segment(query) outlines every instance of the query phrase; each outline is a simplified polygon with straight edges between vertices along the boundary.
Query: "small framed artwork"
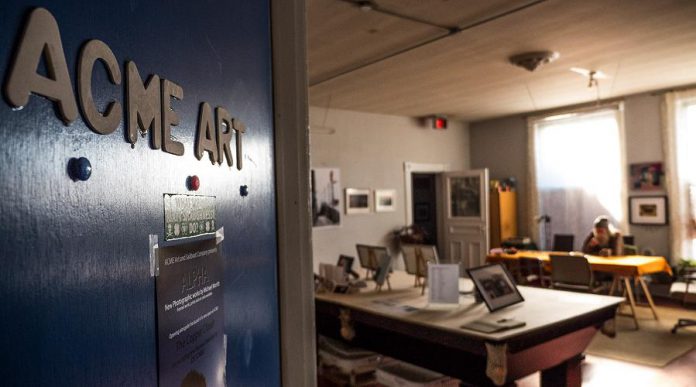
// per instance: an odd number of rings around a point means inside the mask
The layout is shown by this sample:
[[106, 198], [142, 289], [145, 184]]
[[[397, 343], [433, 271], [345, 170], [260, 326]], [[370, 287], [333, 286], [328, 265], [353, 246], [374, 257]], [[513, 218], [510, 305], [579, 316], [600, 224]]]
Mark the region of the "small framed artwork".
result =
[[374, 191], [375, 212], [391, 212], [395, 211], [395, 201], [396, 191], [388, 189], [380, 189]]
[[346, 214], [363, 214], [370, 213], [370, 190], [366, 189], [346, 188], [345, 193], [345, 202]]
[[663, 188], [662, 182], [664, 173], [663, 172], [662, 163], [658, 162], [652, 162], [648, 163], [630, 164], [630, 189], [635, 190], [662, 190]]
[[328, 228], [341, 226], [341, 195], [340, 172], [339, 168], [311, 168], [311, 199], [313, 227], [318, 228]]
[[467, 272], [490, 312], [518, 303], [523, 302], [524, 299], [518, 290], [511, 275], [503, 265], [499, 263], [467, 269]]
[[635, 196], [629, 198], [629, 220], [630, 224], [643, 225], [666, 225], [668, 221], [667, 204], [667, 196]]

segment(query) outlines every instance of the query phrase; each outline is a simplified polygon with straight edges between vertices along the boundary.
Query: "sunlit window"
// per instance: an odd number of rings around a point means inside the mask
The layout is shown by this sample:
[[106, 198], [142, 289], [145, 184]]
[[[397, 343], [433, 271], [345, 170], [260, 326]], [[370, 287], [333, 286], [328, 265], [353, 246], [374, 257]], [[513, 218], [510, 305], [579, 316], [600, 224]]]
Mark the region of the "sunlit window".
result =
[[682, 152], [679, 152], [680, 157], [679, 164], [680, 173], [688, 184], [696, 184], [696, 110], [696, 101], [691, 102], [686, 104], [684, 119], [684, 130], [680, 132], [682, 133], [684, 142], [680, 141], [680, 145]]
[[575, 248], [579, 249], [583, 239], [589, 230], [595, 217], [599, 215], [608, 215], [615, 225], [624, 225], [625, 219], [622, 192], [623, 179], [621, 135], [617, 109], [610, 109], [591, 112], [551, 117], [534, 122], [534, 155], [539, 215], [549, 215], [551, 221], [542, 237], [550, 231], [554, 233], [575, 235]]
[[[679, 178], [688, 186], [696, 187], [696, 101], [690, 100], [684, 103], [684, 110], [683, 121], [678, 123], [681, 126], [678, 134], [678, 162]], [[686, 196], [691, 199], [689, 204], [691, 217], [694, 220], [696, 202], [693, 194]], [[691, 253], [696, 252], [696, 241], [693, 234], [686, 234], [691, 236]]]

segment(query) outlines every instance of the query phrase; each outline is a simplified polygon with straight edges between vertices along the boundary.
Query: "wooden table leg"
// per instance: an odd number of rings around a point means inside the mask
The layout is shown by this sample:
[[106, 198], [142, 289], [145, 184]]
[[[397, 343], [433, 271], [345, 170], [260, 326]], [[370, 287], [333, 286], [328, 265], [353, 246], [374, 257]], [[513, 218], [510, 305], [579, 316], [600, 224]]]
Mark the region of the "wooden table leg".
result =
[[541, 387], [555, 386], [580, 387], [582, 383], [581, 363], [582, 359], [581, 355], [578, 355], [556, 366], [546, 370], [541, 371]]
[[636, 277], [642, 288], [649, 305], [656, 320], [659, 320], [653, 300], [646, 283], [645, 282], [641, 276]]
[[609, 295], [612, 296], [613, 296], [615, 292], [619, 282], [619, 279], [617, 275], [613, 275], [613, 280], [609, 291]]
[[637, 318], [636, 310], [636, 306], [634, 298], [633, 293], [629, 279], [627, 277], [623, 277], [623, 281], [625, 288], [626, 293], [629, 299], [629, 303], [635, 324], [637, 329], [639, 329], [639, 326]]

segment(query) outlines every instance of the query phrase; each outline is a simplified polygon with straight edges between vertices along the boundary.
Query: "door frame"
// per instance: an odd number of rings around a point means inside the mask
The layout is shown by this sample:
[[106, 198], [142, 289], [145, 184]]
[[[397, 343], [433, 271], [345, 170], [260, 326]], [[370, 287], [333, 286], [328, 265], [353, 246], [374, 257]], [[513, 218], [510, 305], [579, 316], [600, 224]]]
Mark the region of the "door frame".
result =
[[413, 204], [412, 191], [412, 173], [430, 173], [439, 174], [450, 171], [450, 164], [426, 163], [404, 162], [404, 180], [405, 190], [404, 194], [405, 216], [405, 225], [407, 226], [413, 224], [413, 213], [412, 208]]
[[276, 199], [278, 255], [278, 289], [281, 380], [284, 386], [316, 386], [316, 365], [315, 328], [312, 246], [311, 238], [312, 234], [309, 181], [310, 177], [308, 121], [308, 99], [305, 38], [295, 38], [306, 36], [305, 0], [271, 0], [272, 63]]

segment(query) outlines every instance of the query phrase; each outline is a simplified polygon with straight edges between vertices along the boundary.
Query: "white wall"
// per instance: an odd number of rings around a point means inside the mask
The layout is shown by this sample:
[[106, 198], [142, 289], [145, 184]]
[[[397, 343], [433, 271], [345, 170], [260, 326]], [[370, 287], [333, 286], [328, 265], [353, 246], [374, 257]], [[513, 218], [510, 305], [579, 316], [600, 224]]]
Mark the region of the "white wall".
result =
[[[626, 154], [627, 164], [659, 161], [664, 163], [664, 157], [662, 145], [660, 108], [661, 96], [645, 94], [628, 97], [625, 102]], [[655, 254], [667, 257], [669, 256], [669, 226], [652, 226], [630, 225], [630, 233], [634, 235], [639, 248], [649, 247], [655, 250]], [[666, 191], [634, 191], [628, 190], [628, 196], [653, 195], [666, 195]]]
[[513, 116], [479, 122], [470, 124], [471, 162], [471, 168], [488, 168], [490, 178], [499, 180], [511, 177], [515, 177], [517, 181], [516, 191], [518, 200], [517, 213], [519, 235], [524, 236], [530, 235], [527, 218], [534, 215], [528, 214], [527, 191], [528, 187], [527, 180], [527, 128], [526, 119], [521, 116]]
[[469, 131], [466, 125], [449, 120], [449, 129], [437, 131], [424, 127], [418, 120], [408, 117], [374, 114], [324, 108], [310, 107], [310, 155], [312, 167], [336, 167], [340, 169], [342, 188], [396, 189], [396, 212], [346, 215], [343, 208], [340, 228], [313, 228], [313, 254], [315, 272], [320, 263], [336, 263], [339, 255], [344, 254], [356, 257], [355, 244], [360, 243], [390, 246], [390, 232], [405, 225], [404, 186], [404, 162], [449, 164], [451, 170], [464, 170], [469, 168]]
[[[527, 134], [526, 117], [520, 115], [489, 120], [470, 124], [471, 154], [471, 168], [489, 168], [491, 178], [502, 178], [512, 176], [517, 178], [519, 187], [518, 198], [518, 227], [521, 235], [530, 235], [528, 228], [528, 218], [534, 215], [528, 213], [529, 204], [526, 196], [527, 184]], [[663, 161], [662, 142], [660, 127], [660, 96], [645, 93], [624, 98], [624, 109], [626, 144], [626, 171], [632, 163]], [[657, 255], [669, 256], [669, 226], [644, 226], [630, 225], [630, 233], [634, 235], [639, 248], [653, 248]], [[629, 196], [638, 195], [666, 195], [665, 191], [656, 191], [644, 192], [628, 191]]]

